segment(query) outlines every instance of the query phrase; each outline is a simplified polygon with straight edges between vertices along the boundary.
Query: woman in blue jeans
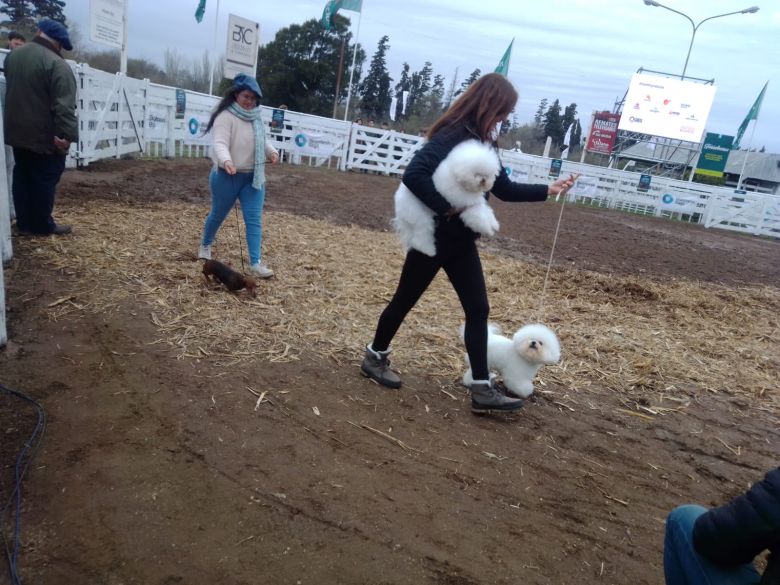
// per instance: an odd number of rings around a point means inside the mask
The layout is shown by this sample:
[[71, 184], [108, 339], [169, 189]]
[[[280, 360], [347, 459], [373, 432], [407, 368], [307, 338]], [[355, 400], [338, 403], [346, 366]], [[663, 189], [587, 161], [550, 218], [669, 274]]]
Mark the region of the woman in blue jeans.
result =
[[206, 219], [198, 257], [211, 260], [212, 244], [221, 225], [236, 201], [240, 201], [245, 227], [251, 274], [261, 278], [270, 278], [274, 272], [261, 260], [262, 240], [262, 215], [265, 193], [265, 166], [266, 158], [273, 164], [279, 161], [279, 154], [265, 139], [265, 132], [258, 105], [262, 92], [256, 80], [244, 74], [237, 74], [231, 87], [220, 102], [210, 118], [205, 132], [213, 131], [212, 157], [214, 164], [209, 179], [212, 197], [211, 211]]
[[[683, 505], [672, 511], [667, 518], [664, 548], [664, 570], [667, 585], [780, 585], [780, 467], [767, 473], [764, 479], [753, 485], [750, 490], [720, 507], [708, 510], [699, 505]], [[768, 549], [772, 552], [763, 576], [759, 575], [752, 562], [755, 556]]]

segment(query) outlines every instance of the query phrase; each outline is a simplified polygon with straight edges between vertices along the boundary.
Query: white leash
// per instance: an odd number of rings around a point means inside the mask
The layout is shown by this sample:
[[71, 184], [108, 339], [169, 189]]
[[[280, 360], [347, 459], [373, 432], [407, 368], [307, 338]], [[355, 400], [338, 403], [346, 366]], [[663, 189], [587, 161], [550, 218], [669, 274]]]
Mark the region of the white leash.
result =
[[579, 175], [576, 176], [571, 188], [564, 193], [563, 200], [561, 206], [549, 258], [547, 265], [540, 302], [539, 308], [537, 312], [538, 316], [537, 322], [541, 323], [544, 312], [544, 304], [547, 286], [555, 249], [559, 233], [563, 212], [568, 195], [568, 191], [575, 185]]

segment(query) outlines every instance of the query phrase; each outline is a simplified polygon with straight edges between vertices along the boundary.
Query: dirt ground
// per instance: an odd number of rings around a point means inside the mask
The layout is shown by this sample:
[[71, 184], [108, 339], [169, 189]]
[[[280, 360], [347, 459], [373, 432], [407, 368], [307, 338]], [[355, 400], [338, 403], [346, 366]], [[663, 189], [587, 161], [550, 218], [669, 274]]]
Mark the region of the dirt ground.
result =
[[[359, 376], [360, 346], [347, 364], [309, 353], [293, 363], [256, 359], [226, 369], [214, 357], [182, 358], [158, 342], [152, 303], [126, 301], [107, 313], [78, 312], [59, 320], [49, 314], [78, 285], [102, 286], [86, 265], [75, 271], [42, 260], [39, 248], [59, 245], [52, 238], [14, 238], [15, 258], [6, 269], [9, 343], [0, 354], [0, 383], [36, 398], [47, 413], [46, 433], [24, 480], [19, 568], [23, 583], [119, 585], [229, 584], [566, 584], [570, 583], [661, 584], [664, 517], [675, 505], [691, 502], [715, 505], [742, 491], [777, 464], [780, 441], [777, 409], [728, 392], [690, 393], [682, 413], [656, 417], [622, 409], [624, 398], [597, 386], [583, 401], [589, 407], [573, 409], [556, 398], [568, 390], [557, 387], [528, 401], [518, 415], [478, 418], [469, 413], [466, 395], [456, 382], [431, 371], [405, 370], [402, 390], [386, 391]], [[553, 264], [614, 276], [639, 274], [659, 282], [694, 281], [736, 289], [747, 286], [777, 288], [780, 281], [780, 243], [697, 226], [569, 205], [565, 206]], [[57, 206], [67, 216], [68, 207], [115, 203], [130, 210], [176, 201], [208, 211], [207, 160], [185, 161], [109, 161], [64, 175]], [[382, 176], [280, 165], [270, 169], [266, 209], [387, 232], [396, 180]], [[512, 205], [494, 201], [502, 235], [481, 245], [491, 252], [546, 265], [560, 211], [555, 204]], [[13, 489], [14, 459], [36, 424], [36, 413], [28, 404], [0, 392], [0, 495], [5, 503]], [[178, 251], [196, 272], [193, 252], [199, 234], [188, 234]], [[247, 386], [266, 393], [261, 404]], [[285, 287], [283, 274], [267, 286]], [[84, 237], [76, 224], [69, 240]], [[7, 513], [3, 532], [12, 534]]]

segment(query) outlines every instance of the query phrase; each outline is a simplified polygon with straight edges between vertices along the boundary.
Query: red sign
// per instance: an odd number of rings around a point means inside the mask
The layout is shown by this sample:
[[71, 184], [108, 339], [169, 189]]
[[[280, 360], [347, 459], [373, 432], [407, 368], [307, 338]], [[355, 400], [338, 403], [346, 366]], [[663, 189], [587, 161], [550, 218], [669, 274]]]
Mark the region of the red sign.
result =
[[589, 151], [604, 154], [611, 154], [615, 143], [620, 115], [609, 112], [597, 112], [594, 117], [593, 123], [586, 148]]

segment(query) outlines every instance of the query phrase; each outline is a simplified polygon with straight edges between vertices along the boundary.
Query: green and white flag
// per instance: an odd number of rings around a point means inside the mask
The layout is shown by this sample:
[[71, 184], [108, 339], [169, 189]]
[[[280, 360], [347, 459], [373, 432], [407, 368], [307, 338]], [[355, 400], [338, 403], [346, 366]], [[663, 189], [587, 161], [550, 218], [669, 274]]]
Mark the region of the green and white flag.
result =
[[514, 39], [513, 39], [504, 54], [498, 65], [494, 71], [506, 77], [508, 75], [510, 58]]
[[205, 12], [206, 0], [200, 0], [200, 1], [195, 13], [195, 18], [198, 23], [202, 22]]
[[733, 144], [732, 149], [739, 150], [739, 144], [751, 120], [757, 120], [764, 96], [768, 85], [768, 80], [747, 115], [740, 126]]
[[348, 10], [360, 13], [362, 8], [362, 0], [329, 0], [324, 9], [322, 15], [321, 24], [326, 30], [330, 30], [333, 23], [333, 16], [340, 10]]

